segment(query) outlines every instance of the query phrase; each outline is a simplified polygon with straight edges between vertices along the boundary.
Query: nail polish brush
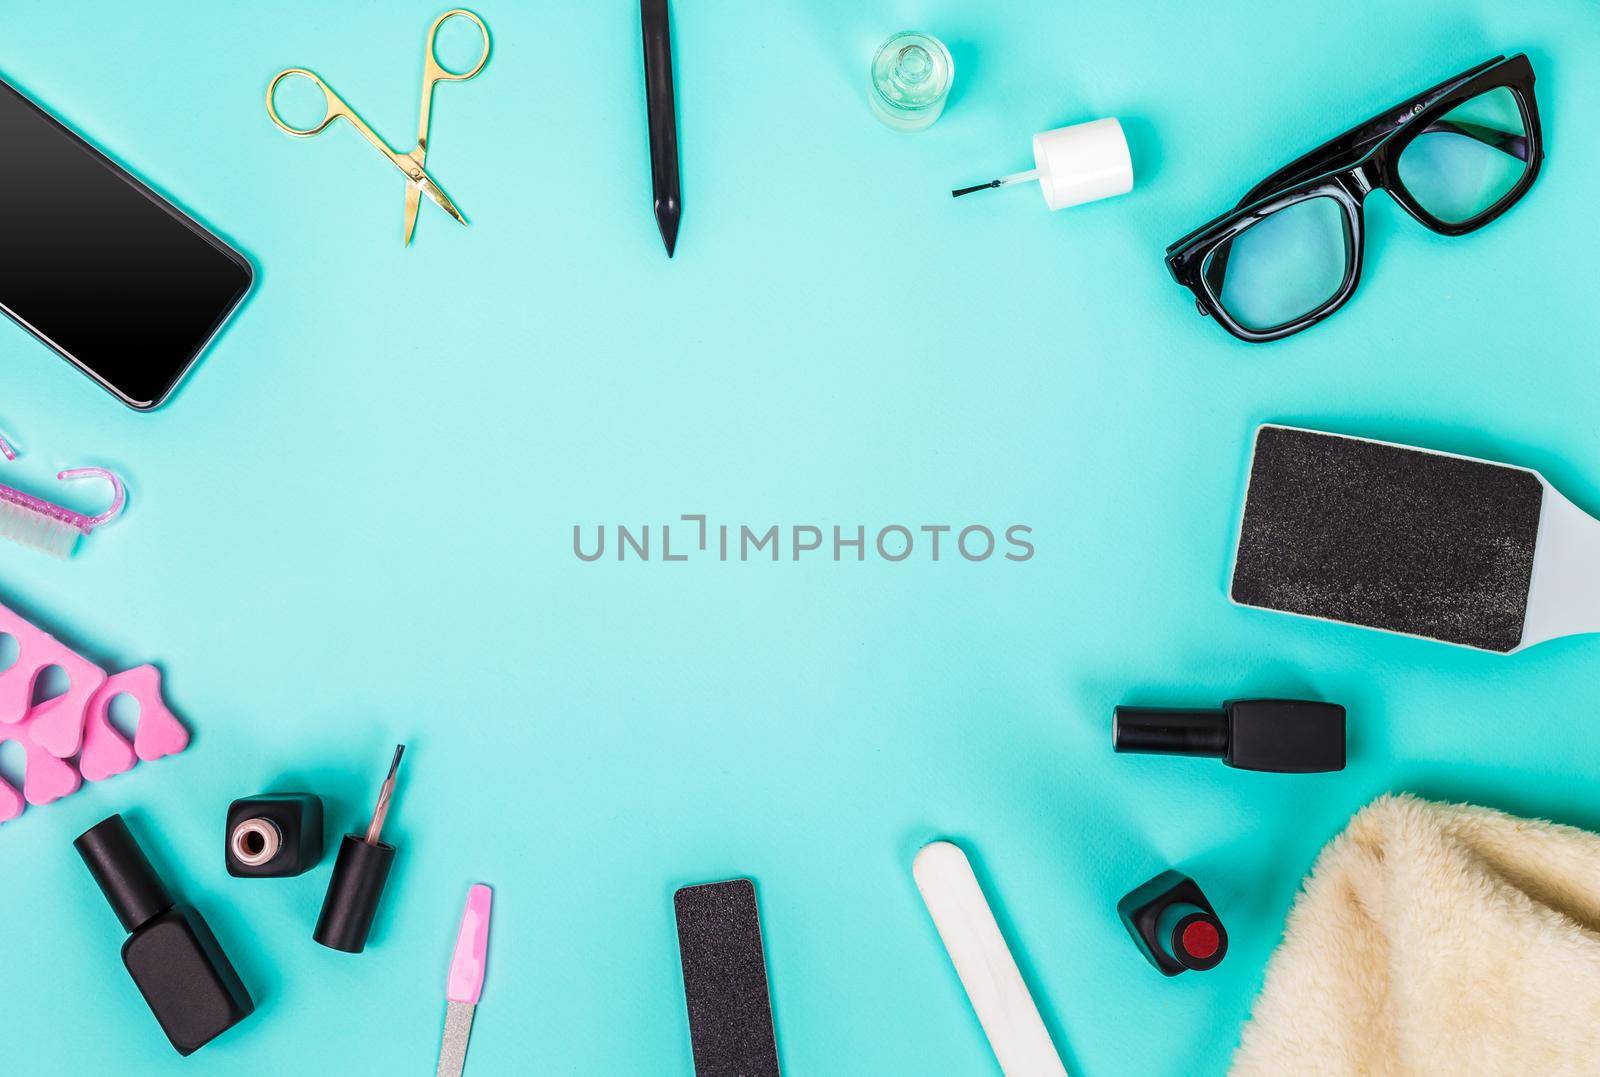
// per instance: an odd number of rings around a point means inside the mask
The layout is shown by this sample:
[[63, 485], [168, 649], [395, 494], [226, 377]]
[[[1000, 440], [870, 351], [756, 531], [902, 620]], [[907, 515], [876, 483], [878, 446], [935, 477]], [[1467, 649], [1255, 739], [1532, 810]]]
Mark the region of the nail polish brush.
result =
[[1037, 180], [1049, 209], [1056, 210], [1126, 193], [1132, 189], [1134, 180], [1131, 158], [1122, 127], [1117, 119], [1110, 117], [1038, 133], [1033, 138], [1034, 168], [952, 191], [953, 197]]
[[347, 833], [342, 840], [313, 937], [320, 944], [343, 952], [359, 953], [363, 950], [396, 852], [395, 847], [379, 840], [393, 797], [398, 769], [405, 745], [397, 745], [387, 776], [382, 785], [366, 834]]

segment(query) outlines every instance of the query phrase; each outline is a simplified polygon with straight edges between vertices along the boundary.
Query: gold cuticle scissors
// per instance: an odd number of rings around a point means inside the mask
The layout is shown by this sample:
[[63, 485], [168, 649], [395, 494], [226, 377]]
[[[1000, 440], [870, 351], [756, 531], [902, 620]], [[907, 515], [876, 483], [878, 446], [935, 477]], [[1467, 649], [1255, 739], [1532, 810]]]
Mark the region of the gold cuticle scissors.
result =
[[[441, 14], [429, 27], [426, 39], [417, 146], [408, 153], [398, 153], [382, 140], [340, 96], [317, 74], [305, 68], [287, 68], [273, 77], [266, 90], [266, 110], [273, 123], [288, 134], [301, 138], [317, 135], [341, 118], [349, 122], [365, 139], [406, 176], [406, 191], [404, 240], [409, 245], [413, 234], [421, 196], [425, 195], [463, 225], [468, 223], [441, 186], [425, 169], [433, 90], [439, 82], [464, 81], [477, 75], [487, 63], [491, 49], [488, 28], [477, 14], [463, 9], [454, 9]], [[435, 49], [438, 33], [445, 22], [456, 16], [467, 18], [479, 28], [483, 38], [483, 50], [476, 64], [466, 72], [452, 72], [437, 61]], [[324, 95], [327, 111], [317, 124], [305, 128], [293, 127], [278, 114], [274, 99], [278, 86], [289, 77], [302, 77], [311, 81]]]

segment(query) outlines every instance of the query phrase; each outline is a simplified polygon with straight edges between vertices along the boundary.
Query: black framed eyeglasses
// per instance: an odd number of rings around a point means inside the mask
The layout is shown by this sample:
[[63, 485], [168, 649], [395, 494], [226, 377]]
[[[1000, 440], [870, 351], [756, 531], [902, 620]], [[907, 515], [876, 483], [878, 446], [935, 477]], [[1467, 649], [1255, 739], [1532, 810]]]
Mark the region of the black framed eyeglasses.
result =
[[1376, 116], [1287, 165], [1251, 189], [1235, 207], [1168, 247], [1165, 262], [1176, 280], [1194, 293], [1201, 313], [1214, 317], [1229, 333], [1250, 343], [1276, 340], [1308, 328], [1344, 305], [1357, 288], [1363, 261], [1363, 202], [1374, 190], [1384, 190], [1411, 216], [1436, 233], [1459, 237], [1498, 218], [1527, 192], [1538, 174], [1543, 154], [1531, 63], [1523, 53], [1482, 63]]

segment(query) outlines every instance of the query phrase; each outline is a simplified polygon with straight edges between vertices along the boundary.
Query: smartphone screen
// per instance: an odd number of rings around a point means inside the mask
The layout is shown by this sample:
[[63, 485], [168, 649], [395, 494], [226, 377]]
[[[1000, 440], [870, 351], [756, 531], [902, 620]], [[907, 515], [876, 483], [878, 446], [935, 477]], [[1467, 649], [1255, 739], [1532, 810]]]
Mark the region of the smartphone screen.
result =
[[247, 260], [0, 80], [0, 309], [135, 409], [154, 408], [169, 394], [248, 290], [253, 276]]

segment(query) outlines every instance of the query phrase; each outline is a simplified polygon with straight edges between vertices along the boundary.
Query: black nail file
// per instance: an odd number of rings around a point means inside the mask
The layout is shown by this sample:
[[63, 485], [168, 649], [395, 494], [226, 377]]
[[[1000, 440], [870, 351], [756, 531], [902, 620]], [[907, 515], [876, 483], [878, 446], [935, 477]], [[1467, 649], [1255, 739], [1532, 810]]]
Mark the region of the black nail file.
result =
[[1582, 512], [1537, 472], [1524, 468], [1407, 446], [1269, 424], [1257, 433], [1231, 588], [1237, 603], [1396, 632], [1504, 653], [1565, 635], [1600, 631], [1600, 522]]
[[679, 888], [674, 903], [696, 1077], [779, 1077], [780, 1073], [754, 884], [748, 878]]

